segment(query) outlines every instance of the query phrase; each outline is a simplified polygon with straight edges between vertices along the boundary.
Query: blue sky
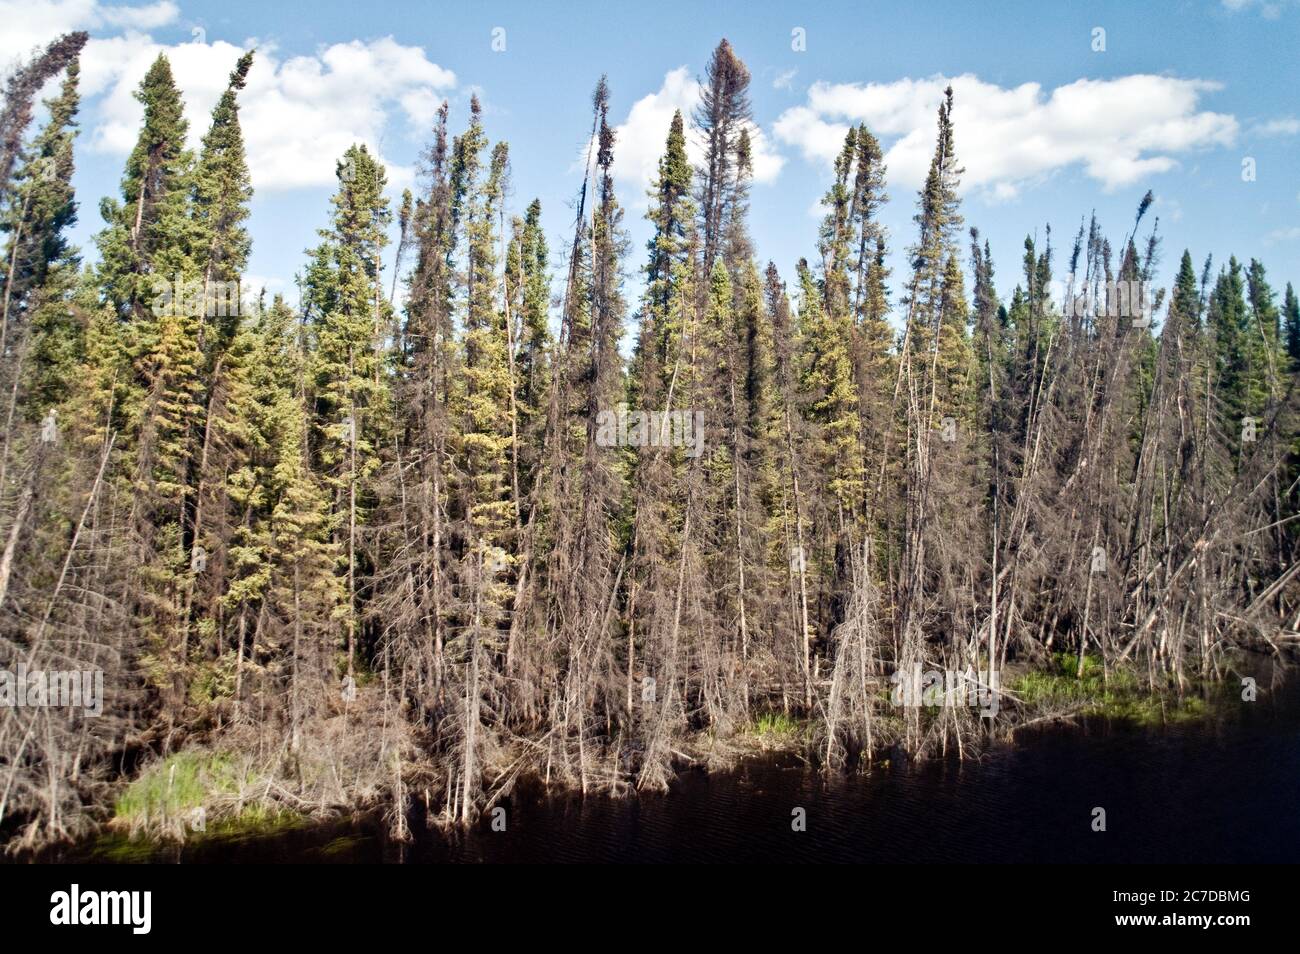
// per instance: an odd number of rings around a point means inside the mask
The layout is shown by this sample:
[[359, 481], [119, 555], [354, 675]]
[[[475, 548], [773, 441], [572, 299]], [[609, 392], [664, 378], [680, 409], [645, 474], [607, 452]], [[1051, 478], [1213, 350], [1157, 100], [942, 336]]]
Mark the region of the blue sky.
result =
[[[256, 195], [252, 215], [252, 280], [286, 292], [326, 216], [334, 160], [352, 140], [367, 142], [389, 165], [394, 198], [413, 178], [437, 101], [451, 100], [453, 132], [464, 128], [471, 91], [483, 98], [488, 136], [511, 143], [514, 212], [539, 196], [553, 250], [566, 246], [593, 84], [607, 72], [619, 137], [614, 154], [617, 185], [634, 243], [627, 289], [634, 296], [646, 237], [644, 189], [675, 107], [689, 107], [712, 47], [725, 35], [750, 67], [759, 159], [750, 218], [758, 254], [791, 276], [796, 259], [816, 256], [817, 207], [846, 124], [866, 121], [886, 148], [891, 200], [882, 215], [894, 254], [895, 287], [905, 280], [904, 250], [914, 237], [915, 190], [931, 152], [939, 90], [953, 79], [957, 151], [966, 168], [964, 215], [991, 241], [1000, 292], [1007, 296], [1018, 280], [1023, 238], [1051, 224], [1061, 266], [1079, 221], [1095, 209], [1109, 235], [1120, 240], [1144, 191], [1153, 189], [1164, 242], [1161, 280], [1167, 282], [1185, 246], [1199, 265], [1207, 254], [1264, 260], [1276, 288], [1300, 280], [1300, 7], [1298, 0], [1186, 0], [1156, 3], [801, 3], [395, 3], [101, 2], [97, 0], [0, 0], [0, 63], [6, 64], [65, 29], [88, 28], [93, 39], [84, 56], [85, 104], [76, 183], [82, 210], [76, 240], [89, 247], [101, 195], [114, 194], [140, 115], [131, 93], [158, 50], [167, 50], [186, 96], [196, 140], [240, 50], [254, 44], [260, 52], [242, 102]], [[1253, 160], [1254, 181], [1242, 179], [1245, 159]]]

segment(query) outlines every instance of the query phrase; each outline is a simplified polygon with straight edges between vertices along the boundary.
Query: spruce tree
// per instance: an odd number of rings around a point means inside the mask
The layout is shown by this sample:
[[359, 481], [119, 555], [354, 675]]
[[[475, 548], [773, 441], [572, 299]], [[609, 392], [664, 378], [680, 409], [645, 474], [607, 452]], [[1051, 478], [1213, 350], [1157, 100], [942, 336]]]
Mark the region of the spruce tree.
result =
[[1280, 372], [1283, 368], [1281, 315], [1275, 301], [1275, 295], [1268, 281], [1264, 264], [1252, 258], [1246, 272], [1249, 317], [1247, 335], [1250, 342], [1249, 351], [1254, 386], [1260, 394], [1258, 400], [1269, 412], [1280, 397], [1282, 385]]
[[228, 85], [213, 111], [209, 130], [205, 136], [194, 174], [192, 188], [192, 213], [196, 237], [195, 262], [203, 271], [204, 301], [212, 301], [212, 282], [239, 283], [250, 253], [251, 241], [244, 223], [248, 217], [252, 189], [239, 119], [238, 93], [244, 88], [253, 60], [253, 51], [242, 56], [230, 76]]
[[[687, 547], [683, 459], [665, 449], [643, 442], [632, 455], [628, 508], [631, 527], [631, 570], [627, 587], [627, 646], [624, 656], [627, 718], [635, 720], [647, 747], [639, 777], [640, 785], [663, 785], [668, 754], [663, 729], [680, 723], [683, 700], [676, 690], [679, 675], [673, 634], [680, 633], [680, 598], [679, 569], [685, 565]], [[693, 311], [694, 287], [692, 280], [697, 245], [691, 169], [686, 154], [683, 118], [678, 111], [672, 119], [656, 180], [649, 191], [650, 206], [646, 216], [653, 228], [644, 273], [647, 280], [638, 311], [638, 330], [628, 377], [628, 405], [633, 411], [654, 413], [681, 406], [688, 370], [687, 322]], [[645, 679], [657, 680], [654, 702], [646, 706], [638, 689]]]
[[448, 532], [452, 385], [458, 378], [459, 358], [453, 325], [453, 256], [457, 242], [452, 217], [451, 166], [447, 128], [449, 107], [445, 101], [437, 111], [433, 139], [424, 159], [426, 187], [412, 210], [409, 228], [414, 255], [394, 385], [396, 451], [382, 479], [381, 524], [393, 528], [379, 553], [386, 572], [376, 581], [375, 608], [387, 621], [384, 657], [413, 684], [409, 697], [418, 712], [428, 715], [443, 703], [446, 672], [444, 652], [450, 613], [448, 571], [452, 558]]
[[1243, 418], [1257, 414], [1250, 384], [1249, 327], [1241, 265], [1233, 255], [1227, 265], [1221, 270], [1210, 298], [1207, 321], [1213, 337], [1215, 361], [1214, 384], [1222, 411], [1221, 426], [1226, 434], [1236, 434], [1242, 427]]
[[514, 349], [515, 397], [518, 419], [518, 450], [521, 472], [521, 493], [527, 494], [534, 481], [545, 424], [545, 409], [552, 343], [549, 327], [550, 281], [547, 243], [541, 224], [541, 204], [535, 198], [529, 205], [523, 218], [517, 219], [506, 265], [505, 278], [511, 303], [512, 337]]
[[315, 248], [303, 287], [303, 304], [310, 337], [309, 374], [314, 433], [312, 441], [314, 460], [332, 494], [335, 541], [340, 545], [351, 613], [348, 618], [345, 666], [350, 675], [357, 662], [359, 619], [358, 591], [366, 566], [358, 537], [374, 498], [374, 479], [390, 429], [387, 335], [391, 316], [381, 285], [381, 253], [387, 243], [388, 201], [384, 196], [385, 171], [364, 145], [353, 145], [336, 166], [340, 186], [331, 201], [333, 210], [329, 227], [319, 231], [323, 242]]
[[77, 31], [62, 35], [53, 41], [41, 52], [12, 72], [6, 81], [0, 117], [0, 200], [7, 200], [12, 184], [10, 177], [22, 150], [23, 138], [32, 119], [34, 101], [45, 82], [63, 70], [78, 58], [88, 39], [87, 32]]
[[38, 419], [67, 396], [81, 352], [83, 336], [74, 301], [80, 257], [66, 235], [76, 222], [77, 208], [71, 180], [74, 168], [73, 145], [77, 132], [79, 64], [75, 57], [68, 65], [59, 95], [45, 103], [50, 117], [23, 155], [23, 164], [15, 178], [16, 190], [3, 211], [0, 227], [9, 237], [4, 247], [3, 315], [0, 320], [0, 380], [5, 383], [6, 433], [12, 428], [15, 401], [22, 406], [31, 420]]
[[144, 106], [144, 122], [137, 142], [129, 157], [121, 187], [121, 202], [105, 199], [100, 210], [108, 226], [97, 237], [101, 258], [99, 274], [106, 295], [120, 315], [146, 321], [150, 303], [161, 293], [162, 285], [194, 278], [193, 233], [188, 214], [192, 182], [193, 155], [184, 147], [188, 125], [184, 117], [182, 100], [166, 56], [160, 53], [144, 77], [135, 98]]
[[[229, 85], [215, 107], [194, 172], [191, 194], [191, 216], [195, 242], [195, 298], [199, 309], [199, 344], [204, 356], [203, 420], [196, 427], [195, 495], [188, 519], [193, 563], [204, 562], [205, 572], [194, 575], [186, 595], [185, 615], [196, 616], [200, 630], [210, 635], [220, 624], [222, 592], [227, 588], [226, 572], [235, 568], [227, 558], [227, 544], [247, 515], [229, 494], [225, 476], [237, 467], [226, 443], [218, 439], [239, 411], [227, 405], [236, 385], [237, 359], [227, 358], [227, 347], [240, 332], [249, 289], [241, 288], [241, 278], [252, 245], [244, 225], [252, 192], [239, 121], [237, 95], [243, 89], [253, 56], [251, 51], [242, 56], [230, 76]], [[240, 646], [247, 620], [239, 614]], [[223, 643], [225, 633], [217, 633], [217, 644]], [[248, 609], [246, 603], [240, 605], [241, 614]]]
[[1170, 309], [1177, 312], [1181, 323], [1194, 333], [1199, 330], [1200, 320], [1200, 293], [1192, 260], [1189, 251], [1185, 250], [1181, 258], [1170, 302]]
[[749, 94], [750, 72], [724, 38], [715, 49], [708, 64], [702, 85], [700, 102], [694, 113], [694, 123], [704, 141], [705, 153], [698, 177], [703, 274], [709, 277], [715, 259], [722, 250], [727, 228], [727, 218], [733, 206], [742, 166], [737, 153], [751, 115]]
[[1283, 311], [1284, 335], [1286, 353], [1292, 364], [1293, 369], [1300, 368], [1300, 300], [1297, 296], [1290, 282], [1288, 281], [1285, 292]]
[[833, 511], [839, 511], [836, 522], [847, 521], [855, 511], [862, 492], [862, 459], [858, 441], [858, 399], [850, 356], [852, 337], [851, 317], [843, 307], [832, 313], [827, 311], [821, 291], [806, 261], [799, 262], [800, 299], [799, 324], [801, 387], [807, 416], [816, 426], [818, 471], [824, 476]]
[[155, 684], [163, 689], [171, 718], [177, 717], [186, 696], [190, 645], [188, 594], [194, 575], [202, 572], [203, 559], [196, 560], [189, 520], [196, 490], [196, 467], [203, 406], [201, 330], [205, 304], [195, 290], [194, 233], [190, 211], [193, 158], [185, 146], [187, 124], [168, 60], [161, 53], [147, 72], [136, 97], [144, 106], [143, 126], [122, 178], [122, 202], [106, 200], [100, 206], [107, 225], [96, 238], [101, 258], [96, 274], [108, 305], [127, 326], [123, 339], [132, 371], [121, 409], [127, 419], [123, 447], [134, 488], [130, 521], [138, 552], [135, 564], [143, 584], [131, 591], [140, 624], [154, 645], [145, 663]]

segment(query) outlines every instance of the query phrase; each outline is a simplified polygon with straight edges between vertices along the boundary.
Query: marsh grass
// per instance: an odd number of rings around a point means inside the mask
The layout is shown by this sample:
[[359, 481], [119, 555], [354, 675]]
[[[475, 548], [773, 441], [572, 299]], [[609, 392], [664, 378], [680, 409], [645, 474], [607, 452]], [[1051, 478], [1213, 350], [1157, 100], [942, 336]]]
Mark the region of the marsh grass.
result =
[[1190, 721], [1204, 717], [1208, 707], [1201, 695], [1178, 693], [1173, 685], [1148, 686], [1131, 668], [1104, 670], [1099, 657], [1090, 655], [1085, 657], [1082, 677], [1078, 675], [1078, 658], [1071, 653], [1059, 652], [1054, 654], [1050, 668], [1026, 672], [1012, 682], [1011, 689], [1020, 703], [1032, 711], [1068, 708], [1079, 710], [1085, 715], [1124, 720], [1147, 726]]
[[[301, 820], [299, 814], [244, 797], [258, 786], [258, 776], [231, 754], [201, 749], [178, 752], [147, 767], [116, 799], [110, 834], [101, 840], [103, 851], [111, 856], [129, 856], [137, 853], [133, 846], [141, 835], [160, 840], [194, 840], [264, 834], [298, 824]], [[194, 823], [196, 808], [206, 812], [201, 830]]]
[[793, 740], [804, 734], [807, 726], [802, 722], [786, 714], [778, 712], [768, 712], [761, 714], [756, 718], [751, 727], [752, 734], [765, 737]]

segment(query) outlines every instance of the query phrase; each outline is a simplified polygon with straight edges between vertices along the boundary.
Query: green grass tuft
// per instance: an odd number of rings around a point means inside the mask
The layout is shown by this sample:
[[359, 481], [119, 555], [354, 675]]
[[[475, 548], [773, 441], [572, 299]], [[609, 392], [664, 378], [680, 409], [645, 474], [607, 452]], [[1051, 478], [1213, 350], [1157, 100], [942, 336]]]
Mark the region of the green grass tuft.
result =
[[214, 796], [239, 792], [242, 782], [246, 784], [253, 780], [247, 776], [241, 778], [240, 771], [228, 755], [192, 750], [176, 753], [146, 768], [119, 797], [115, 804], [115, 817], [124, 821], [145, 823], [177, 817], [205, 804]]
[[[147, 767], [119, 796], [114, 805], [113, 832], [100, 840], [97, 853], [118, 861], [145, 860], [156, 846], [167, 839], [200, 840], [270, 834], [303, 824], [301, 814], [259, 801], [242, 802], [238, 796], [254, 789], [259, 779], [230, 754], [197, 749], [176, 753]], [[202, 831], [193, 826], [195, 809], [202, 807], [206, 810]]]
[[1050, 668], [1044, 671], [1032, 671], [1018, 678], [1011, 686], [1012, 691], [1029, 707], [1066, 706], [1081, 706], [1085, 714], [1128, 720], [1147, 726], [1201, 718], [1206, 710], [1204, 699], [1193, 695], [1177, 695], [1170, 686], [1151, 688], [1130, 669], [1114, 669], [1106, 676], [1100, 658], [1093, 655], [1085, 655], [1082, 677], [1078, 676], [1078, 658], [1075, 654], [1060, 652], [1054, 654]]
[[755, 721], [752, 728], [753, 733], [760, 736], [791, 738], [798, 736], [803, 730], [802, 723], [783, 713], [763, 713]]

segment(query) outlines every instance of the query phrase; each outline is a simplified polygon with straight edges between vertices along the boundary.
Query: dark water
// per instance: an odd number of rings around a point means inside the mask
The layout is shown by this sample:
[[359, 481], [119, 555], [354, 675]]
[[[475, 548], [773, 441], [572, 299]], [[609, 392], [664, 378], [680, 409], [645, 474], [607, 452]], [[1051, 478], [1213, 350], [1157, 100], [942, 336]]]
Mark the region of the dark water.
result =
[[[876, 770], [870, 775], [828, 779], [792, 755], [752, 759], [730, 774], [683, 774], [669, 794], [616, 799], [518, 791], [507, 804], [507, 832], [492, 832], [487, 824], [449, 839], [417, 822], [413, 845], [387, 842], [378, 821], [367, 819], [261, 837], [173, 849], [157, 860], [196, 862], [734, 862], [779, 861], [867, 862], [1298, 862], [1300, 853], [1300, 685], [1293, 679], [1249, 704], [1238, 702], [1232, 685], [1221, 690], [1225, 703], [1203, 722], [1152, 731], [1098, 721], [1082, 726], [1022, 731], [1014, 745], [999, 747], [978, 761], [936, 761]], [[1092, 831], [1093, 807], [1106, 810], [1106, 832]], [[806, 810], [807, 831], [792, 831], [792, 810]]]

